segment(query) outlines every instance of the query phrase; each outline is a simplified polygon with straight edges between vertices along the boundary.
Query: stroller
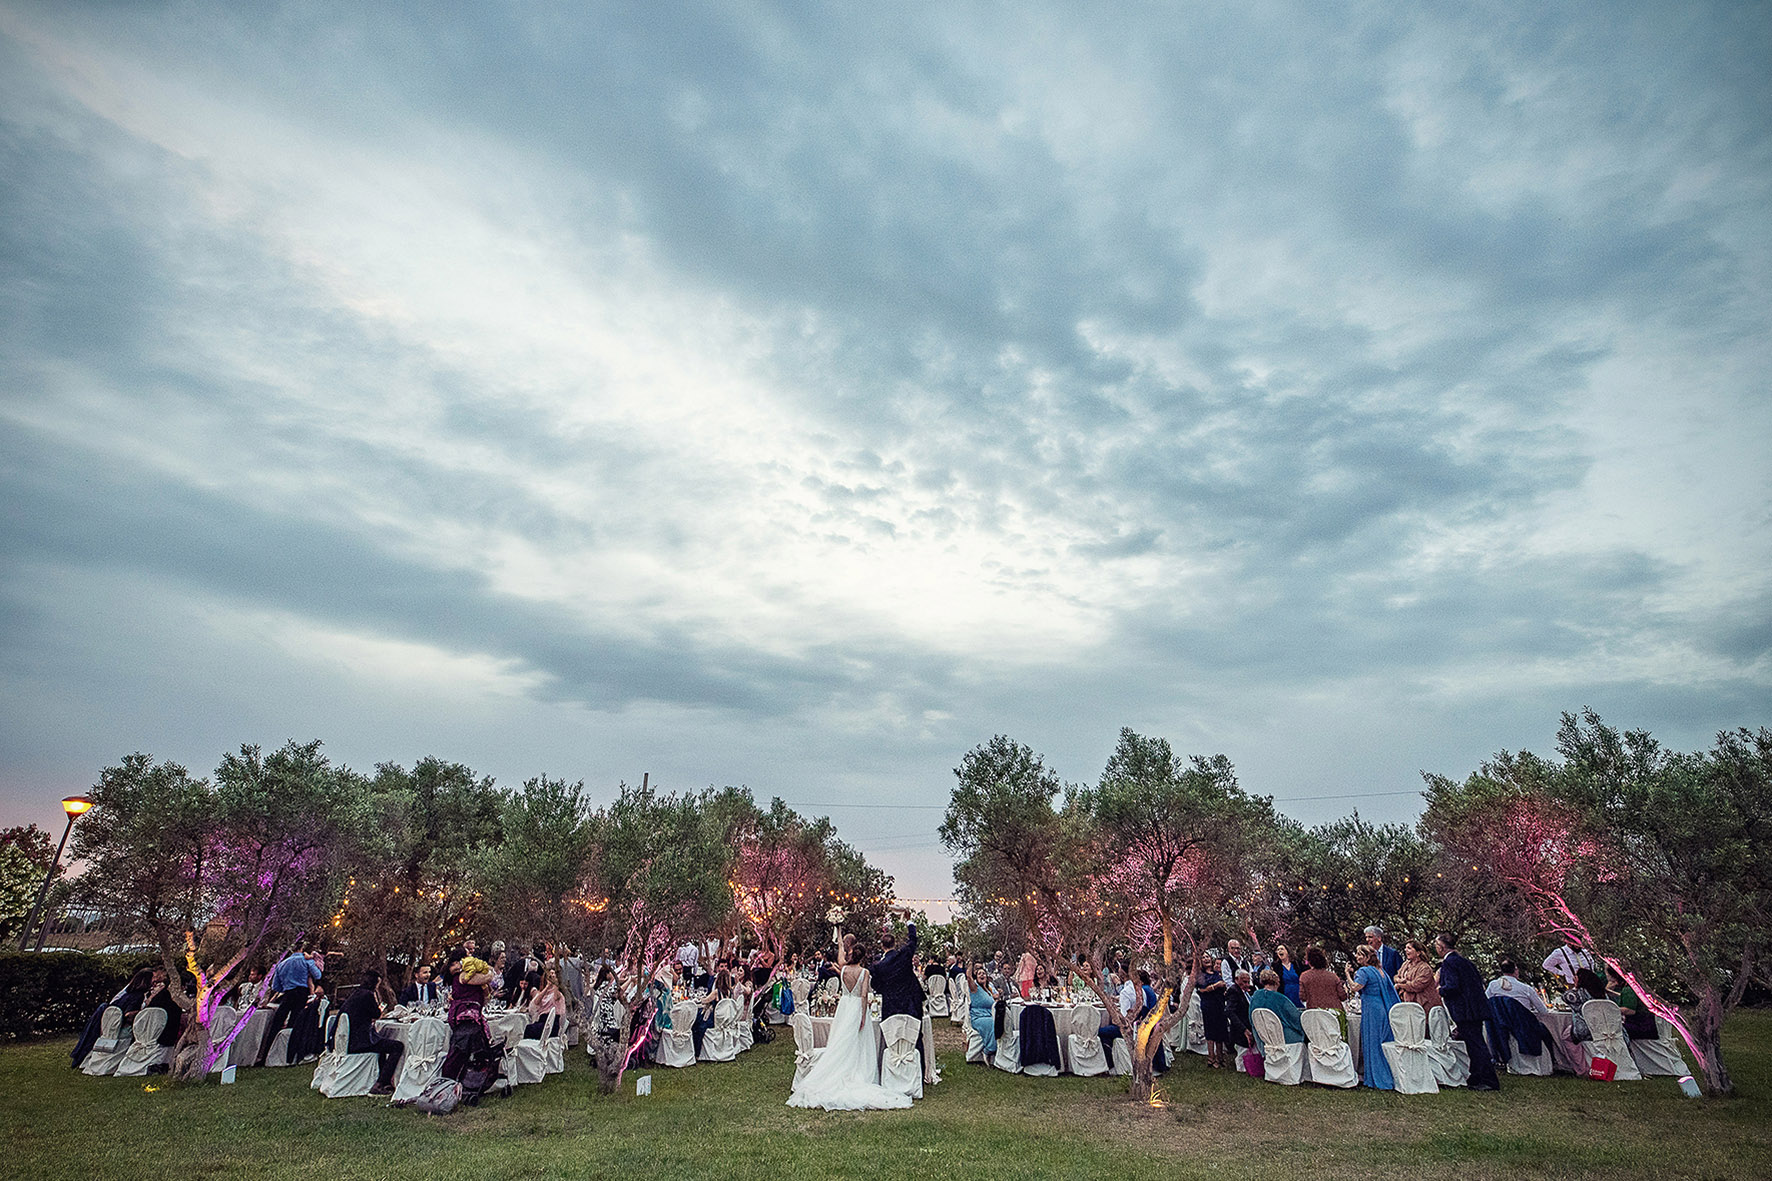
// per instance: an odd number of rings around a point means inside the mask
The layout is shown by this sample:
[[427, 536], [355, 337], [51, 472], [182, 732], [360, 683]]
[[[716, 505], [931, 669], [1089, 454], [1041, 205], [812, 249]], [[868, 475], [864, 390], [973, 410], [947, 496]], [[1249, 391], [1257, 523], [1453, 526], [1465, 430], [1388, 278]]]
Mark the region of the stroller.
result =
[[461, 1021], [452, 1032], [450, 1050], [440, 1070], [443, 1076], [461, 1083], [460, 1103], [467, 1106], [476, 1106], [481, 1098], [491, 1091], [508, 1098], [514, 1088], [503, 1072], [504, 1048], [502, 1044], [491, 1044], [478, 1023]]

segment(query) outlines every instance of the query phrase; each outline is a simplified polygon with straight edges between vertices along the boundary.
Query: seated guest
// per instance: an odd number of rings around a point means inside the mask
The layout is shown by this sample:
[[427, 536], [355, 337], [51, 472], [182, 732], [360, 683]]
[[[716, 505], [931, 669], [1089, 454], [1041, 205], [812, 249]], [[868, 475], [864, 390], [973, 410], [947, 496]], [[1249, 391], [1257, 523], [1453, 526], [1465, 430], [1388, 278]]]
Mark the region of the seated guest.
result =
[[[1225, 1017], [1232, 1047], [1253, 1048], [1255, 1043], [1249, 1010], [1249, 994], [1251, 990], [1251, 976], [1249, 971], [1240, 968], [1234, 976], [1232, 985], [1225, 990]], [[1238, 1065], [1234, 1056], [1231, 1063], [1233, 1070]]]
[[[166, 982], [166, 976], [163, 970], [156, 970], [154, 987], [143, 1008], [160, 1008], [168, 1014], [156, 1044], [161, 1047], [172, 1047], [178, 1044], [185, 1012], [178, 1004]], [[164, 1067], [155, 1068], [157, 1072], [164, 1071]]]
[[422, 965], [416, 970], [415, 979], [400, 993], [399, 1002], [408, 1005], [418, 1004], [427, 1005], [435, 1003], [441, 999], [440, 987], [433, 981], [431, 965]]
[[1260, 979], [1260, 988], [1249, 998], [1248, 1005], [1252, 1017], [1254, 1010], [1268, 1009], [1276, 1014], [1284, 1031], [1284, 1041], [1289, 1044], [1303, 1043], [1307, 1040], [1302, 1027], [1300, 1010], [1281, 990], [1281, 979], [1277, 971], [1271, 968], [1262, 972]]
[[1596, 972], [1586, 968], [1578, 968], [1576, 974], [1576, 983], [1574, 987], [1563, 994], [1563, 1002], [1571, 1011], [1579, 1012], [1583, 1004], [1590, 1000], [1607, 998], [1607, 990], [1605, 982]]
[[[492, 957], [490, 961], [491, 977], [487, 985], [488, 995], [505, 999], [507, 994], [507, 981], [508, 957], [500, 942], [495, 942]], [[513, 992], [517, 981], [513, 976], [508, 982]]]
[[1502, 959], [1498, 965], [1500, 975], [1488, 984], [1484, 994], [1490, 999], [1504, 997], [1516, 1000], [1541, 1019], [1549, 1014], [1549, 1008], [1535, 988], [1518, 979], [1519, 968], [1513, 959]]
[[821, 948], [817, 953], [813, 985], [815, 989], [827, 980], [836, 978], [839, 974], [837, 968], [830, 963], [828, 952]]
[[1437, 985], [1437, 971], [1418, 939], [1405, 940], [1404, 961], [1395, 976], [1395, 985], [1403, 1001], [1419, 1004], [1428, 1011], [1443, 1004]]
[[375, 1030], [375, 1023], [382, 1017], [382, 1009], [375, 996], [382, 975], [374, 968], [365, 972], [360, 985], [346, 1000], [342, 1012], [349, 1020], [349, 1036], [346, 1053], [374, 1053], [379, 1057], [380, 1069], [378, 1081], [369, 1093], [376, 1095], [390, 1094], [394, 1091], [393, 1081], [405, 1049], [401, 1041], [380, 1037]]
[[1635, 989], [1627, 983], [1623, 987], [1617, 1003], [1621, 1011], [1624, 1031], [1630, 1039], [1656, 1040], [1660, 1035], [1655, 1015], [1642, 1000]]
[[1305, 1008], [1319, 1008], [1340, 1011], [1347, 996], [1345, 984], [1328, 968], [1328, 959], [1322, 949], [1314, 946], [1306, 949], [1305, 957], [1307, 968], [1300, 976], [1299, 985], [1300, 997]]
[[563, 1031], [567, 1007], [564, 993], [559, 987], [557, 969], [546, 969], [545, 976], [539, 973], [532, 973], [529, 979], [529, 997], [526, 1008], [530, 1020], [523, 1036], [527, 1039], [537, 1039], [541, 1037], [546, 1021], [553, 1015], [558, 1015], [560, 1022], [559, 1028]]
[[111, 1001], [122, 1009], [125, 1023], [133, 1020], [134, 1016], [142, 1009], [159, 980], [164, 980], [164, 969], [143, 968], [136, 972], [129, 982]]

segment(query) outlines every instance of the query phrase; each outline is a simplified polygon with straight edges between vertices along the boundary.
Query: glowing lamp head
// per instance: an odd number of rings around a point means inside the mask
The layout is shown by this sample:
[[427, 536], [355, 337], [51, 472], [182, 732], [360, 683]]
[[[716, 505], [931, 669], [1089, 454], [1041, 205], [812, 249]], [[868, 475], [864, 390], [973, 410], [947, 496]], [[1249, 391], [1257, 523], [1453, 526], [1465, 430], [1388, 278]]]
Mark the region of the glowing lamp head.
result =
[[71, 817], [78, 817], [94, 807], [94, 802], [85, 796], [70, 796], [61, 801], [65, 813]]

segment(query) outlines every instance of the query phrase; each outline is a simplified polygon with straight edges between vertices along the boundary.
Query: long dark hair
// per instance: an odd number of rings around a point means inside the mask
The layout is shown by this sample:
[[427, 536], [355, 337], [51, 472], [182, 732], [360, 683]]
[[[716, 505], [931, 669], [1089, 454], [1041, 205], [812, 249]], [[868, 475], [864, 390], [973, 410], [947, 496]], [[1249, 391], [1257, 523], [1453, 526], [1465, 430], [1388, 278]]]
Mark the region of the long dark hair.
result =
[[842, 964], [846, 966], [857, 962], [858, 956], [856, 936], [852, 933], [846, 933], [843, 937], [841, 945], [842, 959]]

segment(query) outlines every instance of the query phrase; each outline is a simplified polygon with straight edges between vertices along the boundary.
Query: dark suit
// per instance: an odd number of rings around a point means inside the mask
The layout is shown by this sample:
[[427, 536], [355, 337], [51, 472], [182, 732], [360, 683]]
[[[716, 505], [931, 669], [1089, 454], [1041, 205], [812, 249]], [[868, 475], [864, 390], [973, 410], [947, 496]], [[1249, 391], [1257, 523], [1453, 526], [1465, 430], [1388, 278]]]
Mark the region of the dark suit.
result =
[[1404, 962], [1402, 954], [1396, 949], [1387, 944], [1381, 944], [1377, 953], [1379, 961], [1379, 965], [1386, 975], [1394, 978]]
[[881, 1020], [900, 1014], [913, 1016], [920, 1021], [923, 1015], [924, 991], [914, 972], [912, 962], [918, 942], [915, 923], [909, 925], [908, 940], [870, 965], [872, 989], [881, 996]]
[[1455, 951], [1449, 951], [1441, 962], [1438, 971], [1438, 988], [1454, 1027], [1453, 1034], [1466, 1045], [1470, 1060], [1471, 1074], [1470, 1085], [1474, 1088], [1499, 1089], [1499, 1081], [1484, 1036], [1486, 1023], [1491, 1017], [1484, 981], [1473, 965]]
[[399, 996], [400, 1004], [410, 1005], [418, 1003], [427, 1004], [435, 1003], [440, 997], [439, 987], [436, 981], [421, 984], [417, 982], [409, 983]]

